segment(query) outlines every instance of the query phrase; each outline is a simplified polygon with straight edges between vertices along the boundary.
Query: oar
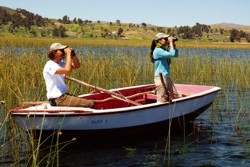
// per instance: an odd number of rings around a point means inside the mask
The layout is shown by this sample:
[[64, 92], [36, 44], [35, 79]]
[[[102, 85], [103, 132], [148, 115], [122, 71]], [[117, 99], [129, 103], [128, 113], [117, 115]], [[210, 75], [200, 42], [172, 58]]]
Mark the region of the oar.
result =
[[48, 101], [39, 101], [35, 102], [22, 102], [21, 106], [26, 106], [35, 105], [39, 105], [49, 103]]
[[167, 99], [171, 104], [172, 100], [168, 91], [165, 84], [163, 79], [162, 72], [159, 73], [159, 74], [161, 82], [162, 85], [165, 92], [165, 94], [166, 94], [168, 99]]
[[122, 95], [108, 90], [98, 87], [95, 86], [82, 81], [76, 79], [68, 76], [65, 76], [66, 79], [73, 81], [82, 85], [84, 85], [100, 91], [104, 92], [113, 96], [114, 98], [127, 102], [137, 106], [140, 105], [142, 104], [136, 102], [129, 99], [128, 99]]

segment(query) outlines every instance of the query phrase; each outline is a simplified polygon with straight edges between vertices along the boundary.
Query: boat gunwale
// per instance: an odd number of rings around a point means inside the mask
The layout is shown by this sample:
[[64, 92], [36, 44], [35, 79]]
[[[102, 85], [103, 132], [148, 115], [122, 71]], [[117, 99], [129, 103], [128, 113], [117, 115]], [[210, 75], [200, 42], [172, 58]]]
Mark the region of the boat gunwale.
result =
[[[206, 90], [199, 93], [173, 100], [172, 103], [154, 103], [146, 104], [139, 106], [133, 106], [120, 108], [110, 109], [106, 109], [100, 110], [88, 108], [81, 108], [84, 110], [70, 110], [72, 111], [66, 110], [53, 110], [43, 109], [34, 111], [34, 109], [28, 110], [27, 109], [20, 111], [22, 109], [21, 107], [17, 107], [11, 110], [11, 115], [15, 117], [16, 116], [28, 116], [26, 115], [32, 116], [30, 115], [39, 116], [45, 116], [43, 115], [50, 116], [84, 116], [103, 115], [116, 114], [128, 112], [142, 111], [140, 110], [144, 109], [148, 109], [162, 106], [171, 104], [175, 104], [186, 101], [198, 98], [212, 94], [217, 92], [221, 90], [221, 88], [215, 86], [211, 86], [211, 89]], [[196, 86], [204, 86], [202, 85], [193, 85]], [[69, 108], [77, 108], [75, 107], [66, 107]]]

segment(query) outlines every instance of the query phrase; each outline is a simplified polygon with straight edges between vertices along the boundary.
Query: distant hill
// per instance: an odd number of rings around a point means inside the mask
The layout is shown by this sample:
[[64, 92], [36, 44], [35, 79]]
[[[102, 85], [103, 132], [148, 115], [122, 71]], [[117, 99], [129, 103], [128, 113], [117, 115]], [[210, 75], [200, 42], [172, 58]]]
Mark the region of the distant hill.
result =
[[[188, 41], [218, 42], [241, 41], [250, 41], [250, 31], [250, 26], [241, 25], [230, 23], [224, 23], [208, 25], [197, 23], [192, 27], [187, 26], [173, 27], [162, 27], [144, 23], [139, 24], [129, 23], [123, 23], [118, 20], [116, 22], [100, 21], [83, 20], [80, 18], [75, 18], [72, 20], [66, 15], [59, 19], [48, 19], [36, 14], [34, 14], [23, 9], [19, 9], [14, 10], [10, 8], [0, 6], [0, 37], [10, 36], [13, 37], [44, 37], [81, 38], [104, 39], [112, 39], [135, 40], [152, 40], [156, 33], [161, 32], [172, 35], [179, 38], [179, 40]], [[236, 29], [239, 31], [244, 31], [244, 33], [235, 31], [233, 41], [230, 33], [232, 29]], [[234, 40], [235, 36], [238, 38]]]
[[16, 12], [16, 10], [6, 7], [0, 6], [0, 8], [4, 9], [11, 14], [17, 13]]
[[226, 30], [235, 29], [244, 31], [250, 33], [250, 26], [248, 25], [243, 25], [231, 23], [221, 23], [217, 24], [214, 24], [210, 25], [213, 29], [217, 29], [215, 28], [219, 29], [221, 28]]

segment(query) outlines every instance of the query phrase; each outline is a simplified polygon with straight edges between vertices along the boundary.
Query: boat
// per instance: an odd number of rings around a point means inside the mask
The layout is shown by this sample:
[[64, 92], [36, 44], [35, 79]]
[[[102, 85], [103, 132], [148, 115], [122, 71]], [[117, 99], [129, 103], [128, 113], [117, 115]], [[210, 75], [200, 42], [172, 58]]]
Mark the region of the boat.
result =
[[173, 131], [177, 131], [177, 129], [185, 129], [185, 126], [192, 121], [210, 107], [221, 88], [214, 86], [197, 85], [175, 84], [177, 91], [181, 94], [185, 94], [186, 96], [166, 102], [157, 102], [155, 92], [155, 84], [147, 84], [114, 89], [108, 90], [109, 93], [101, 91], [93, 94], [85, 94], [78, 96], [90, 100], [95, 100], [96, 102], [93, 108], [51, 106], [47, 101], [37, 102], [28, 102], [18, 107], [11, 109], [11, 115], [15, 121], [24, 131], [47, 136], [52, 133], [58, 133], [59, 131], [62, 136], [66, 136], [70, 138], [80, 138], [89, 139], [106, 137], [111, 138], [115, 136], [120, 137], [123, 135], [129, 136], [142, 135], [167, 134], [169, 129], [173, 129]]

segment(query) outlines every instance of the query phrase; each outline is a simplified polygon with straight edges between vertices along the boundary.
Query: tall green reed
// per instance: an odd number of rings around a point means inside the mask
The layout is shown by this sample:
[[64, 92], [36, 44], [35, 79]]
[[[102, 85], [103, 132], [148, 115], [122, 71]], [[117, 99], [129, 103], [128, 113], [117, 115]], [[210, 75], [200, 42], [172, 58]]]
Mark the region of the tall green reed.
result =
[[[175, 60], [171, 68], [172, 73], [171, 73], [173, 80], [177, 83], [192, 84], [213, 85], [218, 86], [222, 88], [220, 95], [224, 97], [225, 100], [230, 99], [230, 96], [241, 97], [241, 103], [237, 103], [237, 110], [244, 108], [245, 111], [247, 111], [247, 100], [249, 100], [247, 94], [249, 94], [250, 78], [250, 72], [249, 65], [250, 57], [247, 55], [243, 56], [238, 59], [228, 56], [222, 58], [218, 57], [218, 58], [213, 57], [204, 55], [203, 56], [197, 55], [191, 57], [187, 55], [183, 55]], [[224, 106], [227, 107], [225, 110], [229, 111], [233, 103], [227, 102], [228, 104]], [[237, 94], [232, 94], [232, 92], [237, 92]], [[244, 105], [245, 107], [241, 106]]]
[[[108, 89], [133, 85], [153, 83], [154, 66], [149, 60], [148, 56], [135, 54], [129, 55], [123, 52], [111, 53], [99, 53], [93, 52], [85, 53], [79, 52], [78, 57], [81, 63], [81, 68], [72, 72], [72, 76], [91, 84]], [[223, 89], [224, 96], [228, 96], [231, 89], [236, 89], [239, 94], [244, 94], [249, 87], [249, 56], [242, 57], [238, 60], [229, 56], [227, 57], [215, 59], [210, 56], [198, 56], [180, 55], [180, 57], [173, 59], [171, 66], [171, 74], [172, 80], [176, 83], [194, 84], [215, 85], [222, 87]], [[14, 52], [5, 53], [1, 52], [0, 75], [1, 81], [0, 79], [1, 100], [6, 102], [5, 106], [9, 109], [25, 101], [41, 101], [46, 100], [46, 92], [44, 80], [42, 74], [43, 67], [47, 60], [46, 53], [42, 53], [38, 51], [34, 51], [29, 54], [25, 52], [18, 56]], [[67, 81], [71, 92], [86, 93], [90, 91], [89, 88]]]
[[[42, 74], [43, 67], [47, 60], [46, 53], [40, 53], [38, 48], [31, 52], [25, 52], [17, 53], [12, 51], [6, 52], [0, 51], [0, 91], [1, 111], [4, 112], [3, 118], [0, 118], [0, 132], [11, 139], [6, 139], [4, 144], [11, 142], [11, 148], [6, 154], [11, 155], [15, 155], [17, 163], [20, 159], [19, 150], [26, 148], [27, 150], [31, 149], [32, 161], [29, 160], [27, 163], [36, 164], [41, 164], [36, 159], [40, 150], [38, 145], [32, 145], [32, 137], [28, 138], [22, 130], [17, 127], [9, 115], [9, 110], [14, 107], [18, 106], [25, 101], [42, 101], [46, 100], [46, 92], [44, 80]], [[227, 113], [233, 116], [234, 112], [239, 112], [239, 115], [248, 115], [249, 85], [249, 55], [237, 60], [229, 57], [214, 59], [210, 56], [203, 56], [199, 55], [195, 56], [181, 55], [177, 58], [173, 59], [171, 66], [171, 76], [174, 83], [192, 84], [213, 85], [221, 87], [222, 89], [220, 96], [224, 101], [219, 100], [215, 101], [216, 104], [225, 103], [224, 108]], [[79, 51], [77, 55], [81, 63], [81, 68], [72, 72], [71, 76], [102, 88], [109, 89], [120, 87], [153, 83], [154, 66], [150, 61], [148, 56], [140, 55], [132, 52], [130, 56], [124, 52], [108, 53], [92, 52], [84, 53]], [[67, 80], [67, 84], [71, 93], [76, 94], [88, 93], [91, 89]], [[50, 158], [56, 156], [60, 149], [53, 149], [47, 158], [49, 162], [54, 161]], [[232, 105], [230, 100], [231, 96], [235, 96], [237, 103], [236, 109], [232, 109]], [[240, 117], [237, 123], [232, 122], [232, 126], [237, 127], [241, 126]], [[218, 118], [218, 110], [215, 109], [213, 114], [215, 118], [215, 123]], [[237, 94], [232, 94], [232, 89], [236, 90]]]

